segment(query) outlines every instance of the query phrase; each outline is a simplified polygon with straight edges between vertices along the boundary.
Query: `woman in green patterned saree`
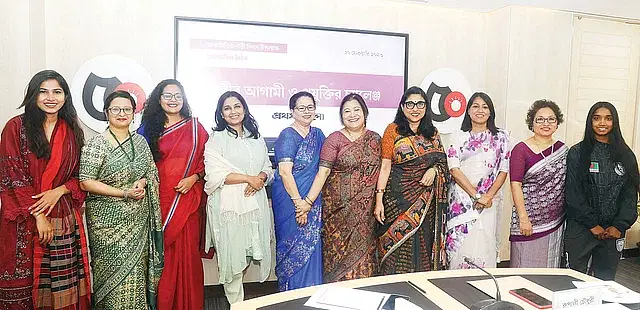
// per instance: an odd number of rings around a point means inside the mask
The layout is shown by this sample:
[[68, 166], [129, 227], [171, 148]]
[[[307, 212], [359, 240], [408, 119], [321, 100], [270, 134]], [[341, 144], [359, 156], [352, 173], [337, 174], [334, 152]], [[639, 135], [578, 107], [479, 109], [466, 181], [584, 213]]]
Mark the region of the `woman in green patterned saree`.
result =
[[93, 299], [92, 304], [94, 309], [157, 309], [157, 288], [163, 265], [163, 247], [161, 217], [158, 192], [158, 173], [150, 150], [144, 137], [129, 131], [135, 109], [134, 100], [128, 92], [117, 91], [106, 97], [104, 109], [109, 121], [109, 126], [106, 131], [91, 138], [84, 146], [81, 153], [79, 178], [81, 188], [89, 193], [86, 202], [86, 212], [91, 262], [93, 273]]

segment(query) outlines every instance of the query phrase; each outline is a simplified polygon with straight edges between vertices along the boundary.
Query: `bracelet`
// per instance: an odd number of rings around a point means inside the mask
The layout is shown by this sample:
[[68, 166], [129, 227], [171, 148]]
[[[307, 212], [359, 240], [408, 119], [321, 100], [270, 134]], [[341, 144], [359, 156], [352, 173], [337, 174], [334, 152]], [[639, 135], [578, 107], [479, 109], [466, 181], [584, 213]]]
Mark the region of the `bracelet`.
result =
[[128, 194], [127, 190], [123, 190], [123, 199], [126, 200], [128, 199]]
[[297, 200], [301, 200], [303, 198], [299, 197], [291, 197], [292, 202], [293, 201]]
[[384, 193], [385, 191], [385, 189], [377, 189], [376, 188], [375, 193]]
[[312, 204], [314, 203], [308, 196], [304, 198], [304, 201], [310, 204], [310, 205], [314, 205]]

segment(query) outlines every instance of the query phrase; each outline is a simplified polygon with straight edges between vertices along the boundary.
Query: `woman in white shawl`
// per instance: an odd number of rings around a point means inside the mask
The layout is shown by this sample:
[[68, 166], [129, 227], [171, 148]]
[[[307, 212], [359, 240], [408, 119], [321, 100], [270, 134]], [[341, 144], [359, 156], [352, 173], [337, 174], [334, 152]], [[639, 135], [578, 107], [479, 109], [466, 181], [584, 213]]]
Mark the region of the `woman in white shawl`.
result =
[[273, 171], [264, 139], [260, 136], [256, 122], [249, 112], [245, 99], [236, 92], [230, 91], [224, 93], [219, 99], [215, 115], [217, 125], [205, 146], [204, 157], [206, 177], [205, 192], [209, 195], [207, 206], [206, 248], [215, 246], [219, 272], [219, 281], [223, 285], [229, 304], [244, 300], [243, 279], [243, 272], [252, 260], [259, 265], [260, 282], [266, 280], [269, 276], [271, 265], [271, 252], [270, 243], [273, 227], [271, 211], [264, 186], [272, 181]]

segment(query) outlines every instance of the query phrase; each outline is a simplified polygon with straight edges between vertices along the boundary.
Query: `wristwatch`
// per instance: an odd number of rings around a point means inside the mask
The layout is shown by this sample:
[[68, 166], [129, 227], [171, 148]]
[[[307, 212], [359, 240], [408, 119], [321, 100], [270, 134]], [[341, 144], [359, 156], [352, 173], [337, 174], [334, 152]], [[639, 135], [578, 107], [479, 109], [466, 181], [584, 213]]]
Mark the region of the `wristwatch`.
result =
[[474, 202], [478, 201], [482, 196], [482, 194], [478, 193], [476, 193], [474, 197], [473, 195], [471, 198], [473, 201]]

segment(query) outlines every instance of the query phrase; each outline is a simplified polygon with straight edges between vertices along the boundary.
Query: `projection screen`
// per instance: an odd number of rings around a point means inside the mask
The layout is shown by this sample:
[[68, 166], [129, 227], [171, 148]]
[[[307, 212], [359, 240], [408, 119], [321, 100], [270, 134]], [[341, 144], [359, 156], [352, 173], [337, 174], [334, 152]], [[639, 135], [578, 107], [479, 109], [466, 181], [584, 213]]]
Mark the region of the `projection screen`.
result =
[[193, 112], [208, 130], [215, 125], [214, 114], [219, 96], [228, 89], [239, 92], [247, 101], [250, 111], [258, 123], [260, 132], [270, 145], [283, 128], [293, 123], [288, 105], [290, 96], [302, 89], [311, 92], [317, 100], [317, 116], [312, 126], [321, 128], [326, 136], [342, 127], [339, 117], [339, 108], [342, 98], [349, 93], [359, 93], [365, 99], [370, 112], [366, 127], [381, 134], [388, 123], [392, 121], [401, 96], [407, 85], [408, 34], [305, 26], [176, 17], [175, 22], [175, 46], [174, 73], [176, 78], [183, 83], [188, 100]]

